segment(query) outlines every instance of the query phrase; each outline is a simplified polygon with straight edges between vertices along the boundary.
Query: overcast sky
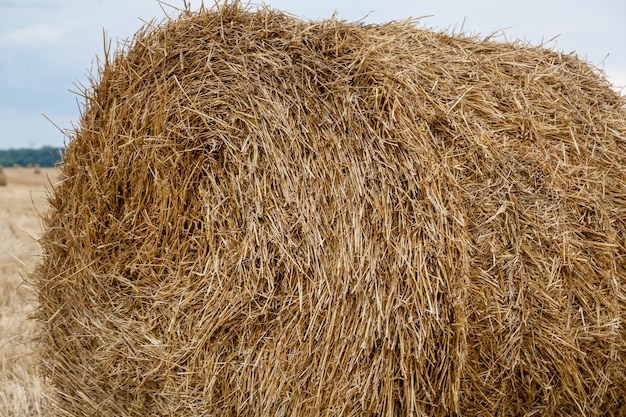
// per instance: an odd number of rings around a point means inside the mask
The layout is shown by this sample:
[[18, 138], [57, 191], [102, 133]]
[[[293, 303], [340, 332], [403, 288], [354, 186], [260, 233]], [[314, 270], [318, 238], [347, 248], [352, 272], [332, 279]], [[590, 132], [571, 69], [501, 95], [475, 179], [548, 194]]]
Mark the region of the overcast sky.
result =
[[[143, 21], [162, 20], [166, 14], [177, 15], [171, 7], [161, 5], [155, 0], [0, 0], [0, 149], [64, 145], [66, 139], [43, 114], [64, 130], [79, 120], [79, 98], [69, 90], [77, 90], [76, 84], [86, 84], [97, 55], [103, 55], [103, 29], [112, 41], [130, 38], [143, 25]], [[626, 0], [520, 0], [513, 2], [496, 0], [265, 0], [265, 4], [308, 19], [329, 18], [336, 10], [338, 18], [351, 21], [363, 19], [371, 23], [431, 15], [421, 20], [419, 26], [465, 33], [487, 35], [495, 31], [503, 31], [509, 40], [520, 39], [536, 45], [556, 37], [548, 46], [559, 51], [574, 52], [605, 72], [612, 83], [620, 87], [626, 85]], [[196, 10], [202, 1], [190, 0], [192, 10]], [[183, 0], [166, 0], [170, 4], [181, 7]], [[213, 4], [213, 0], [206, 0], [207, 5]]]

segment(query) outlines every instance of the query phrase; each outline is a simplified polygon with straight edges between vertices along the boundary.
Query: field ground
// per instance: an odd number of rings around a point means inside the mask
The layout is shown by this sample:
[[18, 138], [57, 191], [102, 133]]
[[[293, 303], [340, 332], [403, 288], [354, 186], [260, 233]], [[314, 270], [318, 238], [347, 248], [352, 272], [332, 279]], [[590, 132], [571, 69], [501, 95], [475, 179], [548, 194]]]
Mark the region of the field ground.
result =
[[28, 318], [36, 306], [34, 294], [23, 284], [25, 276], [31, 272], [38, 259], [40, 251], [36, 240], [41, 232], [41, 223], [39, 215], [46, 207], [46, 188], [56, 180], [56, 169], [43, 169], [37, 174], [33, 168], [3, 168], [8, 181], [8, 186], [0, 186], [0, 416], [4, 417], [21, 416], [36, 416], [43, 415], [42, 405], [45, 400], [43, 381], [38, 377], [34, 367], [33, 342], [36, 326], [34, 322]]

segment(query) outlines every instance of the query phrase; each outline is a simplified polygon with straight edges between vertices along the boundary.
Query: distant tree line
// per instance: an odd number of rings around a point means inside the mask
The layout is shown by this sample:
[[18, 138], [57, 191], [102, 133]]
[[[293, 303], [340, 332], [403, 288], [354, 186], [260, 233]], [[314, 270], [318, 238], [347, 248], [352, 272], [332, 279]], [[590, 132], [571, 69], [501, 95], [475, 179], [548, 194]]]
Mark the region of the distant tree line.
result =
[[61, 161], [61, 154], [64, 150], [64, 148], [53, 147], [49, 146], [45, 146], [38, 149], [28, 148], [0, 150], [0, 165], [7, 167], [10, 167], [17, 164], [22, 166], [33, 165], [33, 166], [37, 164], [42, 167], [53, 167]]

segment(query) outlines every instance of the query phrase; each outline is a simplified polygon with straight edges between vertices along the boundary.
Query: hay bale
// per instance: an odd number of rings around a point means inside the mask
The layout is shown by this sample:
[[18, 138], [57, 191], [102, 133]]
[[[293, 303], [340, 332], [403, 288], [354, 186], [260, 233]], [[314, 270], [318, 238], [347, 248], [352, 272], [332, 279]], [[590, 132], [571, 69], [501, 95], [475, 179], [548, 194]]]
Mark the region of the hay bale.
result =
[[86, 98], [82, 119], [67, 147], [60, 181], [52, 191], [42, 239], [43, 259], [32, 278], [38, 290], [43, 367], [56, 394], [53, 415], [151, 415], [434, 415], [623, 415], [626, 411], [626, 131], [625, 102], [599, 73], [578, 57], [537, 47], [417, 29], [411, 21], [372, 25], [339, 21], [306, 22], [274, 10], [251, 11], [232, 3], [143, 28], [124, 49], [106, 58]]
[[7, 175], [1, 172], [0, 173], [0, 186], [7, 186], [8, 184]]

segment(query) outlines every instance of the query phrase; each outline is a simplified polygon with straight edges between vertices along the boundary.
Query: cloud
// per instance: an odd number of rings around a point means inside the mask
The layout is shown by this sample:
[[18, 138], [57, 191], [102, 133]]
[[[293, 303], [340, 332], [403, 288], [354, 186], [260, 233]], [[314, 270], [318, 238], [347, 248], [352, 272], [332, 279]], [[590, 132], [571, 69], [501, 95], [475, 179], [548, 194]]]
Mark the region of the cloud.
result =
[[49, 109], [32, 108], [22, 109], [16, 109], [9, 107], [0, 105], [0, 126], [4, 126], [0, 135], [0, 149], [31, 147], [40, 147], [45, 145], [58, 146], [63, 146], [66, 138], [51, 121], [47, 120], [43, 113], [62, 129], [70, 129], [72, 125], [72, 120], [76, 120], [77, 116], [72, 114], [66, 114], [61, 112], [55, 113]]
[[0, 0], [0, 7], [17, 9], [20, 8], [50, 8], [55, 7], [53, 3], [49, 1], [35, 0], [30, 1], [20, 0]]
[[39, 46], [59, 43], [59, 42], [63, 40], [64, 35], [61, 28], [47, 24], [34, 24], [29, 26], [0, 34], [0, 44], [12, 46]]

